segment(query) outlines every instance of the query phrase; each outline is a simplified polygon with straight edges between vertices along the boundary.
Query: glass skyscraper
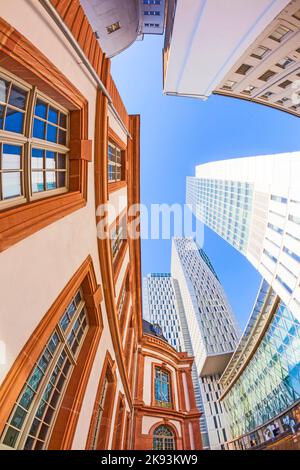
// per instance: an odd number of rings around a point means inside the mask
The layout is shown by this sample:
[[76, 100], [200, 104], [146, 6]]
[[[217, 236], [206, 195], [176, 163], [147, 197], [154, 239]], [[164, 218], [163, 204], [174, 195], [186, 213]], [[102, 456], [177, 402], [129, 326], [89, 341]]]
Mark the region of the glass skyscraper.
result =
[[182, 330], [180, 324], [178, 302], [174, 287], [174, 281], [172, 278], [170, 273], [152, 273], [143, 279], [143, 318], [153, 324], [157, 324], [161, 327], [164, 336], [171, 345], [179, 352], [185, 350]]
[[299, 183], [300, 165], [300, 152], [282, 154], [240, 158], [213, 162], [197, 166], [195, 177], [187, 177], [187, 203], [192, 204], [192, 209], [197, 218], [208, 226], [243, 254], [253, 265], [279, 296], [296, 318], [300, 319], [300, 187]]
[[230, 429], [233, 440], [229, 446], [231, 448], [245, 448], [260, 445], [284, 432], [286, 427], [286, 418], [293, 418], [297, 424], [299, 413], [297, 408], [300, 398], [300, 323], [264, 280], [262, 285], [247, 326], [238, 346], [221, 379], [223, 390], [222, 400], [230, 416]]
[[237, 344], [239, 336], [239, 329], [219, 279], [206, 253], [198, 247], [197, 243], [192, 238], [173, 238], [172, 245], [171, 272], [174, 279], [178, 284], [180, 290], [184, 315], [182, 321], [189, 336], [191, 353], [194, 357], [206, 421], [209, 440], [211, 449], [219, 449], [224, 447], [224, 443], [230, 439], [227, 414], [219, 400], [221, 393], [219, 379], [227, 364]]

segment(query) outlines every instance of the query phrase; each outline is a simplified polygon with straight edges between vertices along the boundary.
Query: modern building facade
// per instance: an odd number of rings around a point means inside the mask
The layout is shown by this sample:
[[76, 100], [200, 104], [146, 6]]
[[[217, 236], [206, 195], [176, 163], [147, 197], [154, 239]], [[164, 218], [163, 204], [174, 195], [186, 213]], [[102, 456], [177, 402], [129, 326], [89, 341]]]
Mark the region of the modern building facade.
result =
[[183, 335], [180, 323], [178, 302], [175, 291], [174, 285], [174, 281], [169, 273], [151, 273], [143, 281], [143, 318], [161, 327], [164, 336], [171, 345], [178, 351], [185, 351]]
[[227, 449], [268, 448], [276, 446], [283, 449], [288, 448], [286, 443], [291, 441], [300, 425], [300, 323], [266, 281], [263, 281], [260, 288], [251, 316], [236, 350], [222, 376], [220, 381], [223, 390], [221, 398], [223, 406], [229, 411], [232, 440], [226, 444]]
[[263, 0], [252, 2], [245, 0], [232, 0], [228, 2], [192, 0], [179, 0], [170, 2], [166, 24], [164, 55], [164, 92], [171, 95], [201, 98], [205, 100], [213, 93], [239, 98], [270, 106], [295, 115], [300, 116], [300, 100], [299, 96], [300, 86], [300, 0]]
[[167, 5], [168, 0], [140, 0], [140, 30], [141, 34], [163, 34], [165, 29], [165, 13]]
[[241, 158], [213, 162], [197, 166], [196, 171], [196, 176], [187, 178], [187, 202], [191, 204], [197, 217], [243, 254], [253, 265], [273, 288], [291, 312], [300, 319], [300, 190], [298, 176], [300, 169], [300, 152], [292, 153]]
[[[142, 320], [140, 239], [129, 237], [129, 223], [136, 220], [133, 216], [127, 218], [127, 208], [139, 202], [139, 141], [140, 119], [139, 115], [128, 115], [110, 72], [110, 60], [105, 57], [79, 1], [14, 0], [1, 3], [0, 37], [0, 283], [0, 448], [4, 450], [23, 449], [130, 449], [142, 446], [134, 424], [136, 413], [142, 428], [142, 437], [149, 447], [155, 446], [157, 438], [163, 448], [177, 447], [200, 448], [200, 434], [194, 421], [199, 414], [193, 404], [193, 389], [189, 387], [189, 406], [187, 394], [174, 395], [174, 401], [167, 396], [152, 404], [150, 434], [148, 410], [134, 407], [142, 372], [138, 365], [139, 350], [145, 342]], [[161, 348], [159, 360], [188, 374], [191, 358], [180, 356], [171, 348]], [[171, 442], [161, 431], [161, 420], [170, 436]], [[164, 403], [171, 404], [172, 412], [166, 413]], [[172, 424], [175, 413], [180, 423]]]
[[224, 443], [229, 439], [227, 414], [219, 400], [221, 390], [218, 381], [228, 362], [237, 344], [239, 336], [239, 330], [223, 289], [217, 276], [206, 254], [199, 248], [194, 240], [190, 238], [174, 238], [172, 242], [172, 254], [171, 269], [172, 277], [177, 281], [181, 294], [184, 320], [189, 334], [190, 349], [195, 358], [195, 364], [200, 388], [202, 404], [205, 416], [209, 447], [213, 449], [220, 449], [224, 447]]
[[92, 27], [92, 31], [106, 56], [110, 58], [122, 52], [135, 42], [139, 33], [140, 23], [140, 4], [139, 0], [128, 0], [125, 2], [122, 0], [80, 0], [81, 5]]
[[111, 58], [120, 53], [129, 47], [137, 40], [143, 39], [143, 34], [163, 34], [165, 26], [165, 18], [166, 0], [79, 0], [92, 26], [93, 32], [107, 57]]

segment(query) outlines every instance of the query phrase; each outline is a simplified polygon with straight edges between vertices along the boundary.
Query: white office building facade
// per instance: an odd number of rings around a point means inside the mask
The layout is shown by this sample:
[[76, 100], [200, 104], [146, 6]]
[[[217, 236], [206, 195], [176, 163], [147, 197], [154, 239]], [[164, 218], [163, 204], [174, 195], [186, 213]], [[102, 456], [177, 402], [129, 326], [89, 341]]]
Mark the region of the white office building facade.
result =
[[180, 290], [185, 320], [192, 352], [195, 358], [195, 365], [200, 386], [201, 395], [205, 416], [210, 449], [222, 449], [226, 441], [230, 439], [228, 418], [223, 406], [219, 401], [221, 393], [219, 378], [227, 365], [237, 344], [240, 333], [238, 326], [219, 280], [205, 252], [199, 248], [193, 239], [187, 238], [174, 238], [172, 244], [172, 250], [171, 273], [174, 281], [178, 283]]
[[164, 336], [171, 345], [179, 352], [185, 351], [183, 338], [178, 309], [178, 305], [175, 293], [173, 280], [169, 273], [152, 273], [143, 279], [143, 315], [144, 319], [155, 325], [159, 325], [161, 328]]
[[166, 0], [140, 0], [140, 32], [143, 34], [164, 34], [165, 18], [165, 14]]
[[196, 177], [187, 177], [187, 202], [192, 205], [195, 215], [208, 226], [243, 254], [252, 264], [280, 297], [296, 318], [300, 318], [300, 189], [299, 181], [300, 166], [300, 152], [240, 158], [219, 161], [196, 166]]

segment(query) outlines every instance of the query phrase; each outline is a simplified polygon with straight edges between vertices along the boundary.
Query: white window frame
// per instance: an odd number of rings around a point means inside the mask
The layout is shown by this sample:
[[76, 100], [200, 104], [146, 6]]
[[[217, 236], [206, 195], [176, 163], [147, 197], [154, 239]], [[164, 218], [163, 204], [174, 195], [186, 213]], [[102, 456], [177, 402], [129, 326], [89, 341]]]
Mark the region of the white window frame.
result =
[[[7, 208], [51, 196], [68, 192], [69, 190], [69, 150], [68, 143], [70, 139], [70, 114], [68, 110], [50, 98], [35, 87], [31, 86], [23, 80], [6, 70], [0, 67], [0, 77], [11, 82], [28, 93], [26, 105], [24, 112], [24, 121], [22, 134], [17, 133], [0, 129], [0, 143], [21, 146], [22, 148], [22, 153], [20, 165], [21, 179], [21, 195], [8, 199], [0, 200], [0, 211]], [[64, 187], [41, 191], [37, 193], [33, 193], [32, 188], [32, 165], [31, 156], [32, 148], [42, 149], [64, 154], [66, 159], [65, 178], [65, 185]], [[32, 137], [34, 116], [34, 108], [37, 99], [40, 99], [47, 104], [66, 115], [67, 120], [66, 127], [66, 145], [62, 145], [45, 140]], [[42, 172], [46, 172], [45, 168]], [[57, 172], [57, 168], [53, 171]]]

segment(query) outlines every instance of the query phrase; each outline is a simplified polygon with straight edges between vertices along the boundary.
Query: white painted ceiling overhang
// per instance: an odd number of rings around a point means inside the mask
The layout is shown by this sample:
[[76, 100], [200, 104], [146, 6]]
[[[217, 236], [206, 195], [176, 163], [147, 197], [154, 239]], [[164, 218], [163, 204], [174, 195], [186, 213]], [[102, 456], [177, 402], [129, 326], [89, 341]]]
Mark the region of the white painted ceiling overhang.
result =
[[266, 27], [285, 7], [290, 2], [287, 0], [178, 0], [176, 10], [167, 66], [164, 83], [164, 93], [169, 94], [176, 94], [206, 99], [216, 88], [240, 57]]
[[[80, 0], [82, 6], [91, 24], [93, 29], [97, 36], [102, 49], [108, 57], [113, 57], [127, 48], [136, 40], [139, 31], [140, 11], [140, 5], [139, 0]], [[109, 34], [107, 27], [119, 22], [120, 28]]]

